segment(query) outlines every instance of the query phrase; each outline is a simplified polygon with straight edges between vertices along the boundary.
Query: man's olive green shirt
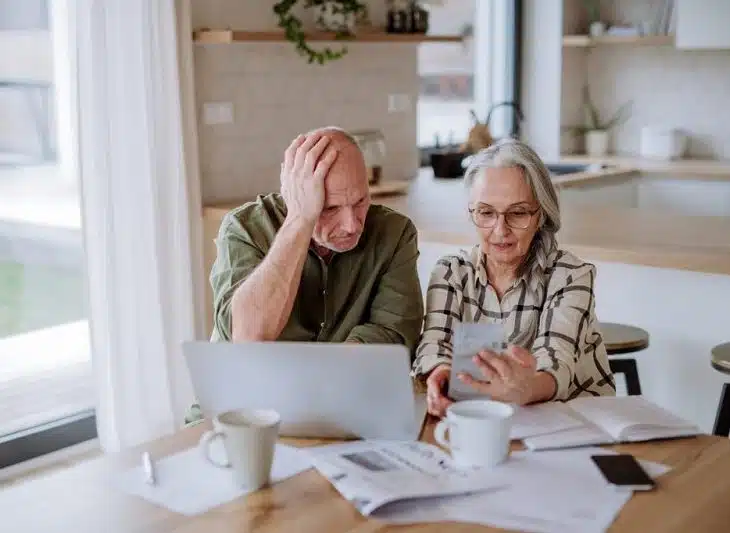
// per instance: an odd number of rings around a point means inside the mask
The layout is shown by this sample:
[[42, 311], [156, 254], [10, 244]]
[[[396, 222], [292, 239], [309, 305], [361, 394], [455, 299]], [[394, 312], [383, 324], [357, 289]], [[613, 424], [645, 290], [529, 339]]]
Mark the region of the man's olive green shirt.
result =
[[[421, 329], [424, 309], [417, 269], [418, 249], [416, 228], [407, 217], [382, 205], [371, 205], [367, 214], [363, 232], [357, 246], [350, 251], [333, 254], [328, 263], [318, 256], [310, 245], [292, 312], [278, 340], [335, 342], [356, 341], [364, 343], [404, 343], [413, 354]], [[231, 302], [234, 291], [264, 259], [285, 219], [286, 207], [280, 194], [269, 194], [233, 210], [224, 217], [217, 238], [217, 255], [210, 277], [213, 293], [214, 315], [213, 341], [231, 341]]]

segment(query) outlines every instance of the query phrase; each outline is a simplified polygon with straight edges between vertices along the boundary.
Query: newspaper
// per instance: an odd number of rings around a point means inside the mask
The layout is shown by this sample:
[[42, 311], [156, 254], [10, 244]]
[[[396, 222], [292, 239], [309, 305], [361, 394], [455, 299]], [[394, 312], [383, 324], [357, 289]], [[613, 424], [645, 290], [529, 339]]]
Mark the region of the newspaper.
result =
[[478, 379], [483, 379], [480, 371], [472, 359], [478, 352], [484, 349], [488, 349], [500, 352], [507, 348], [503, 324], [493, 323], [464, 323], [460, 322], [455, 324], [454, 329], [452, 366], [449, 382], [448, 396], [452, 399], [457, 401], [484, 397], [470, 387], [462, 383], [456, 376], [460, 373], [467, 373]]
[[365, 516], [369, 516], [376, 510], [389, 503], [420, 498], [474, 493], [495, 488], [500, 486], [476, 469], [459, 469], [448, 455], [435, 446], [422, 442], [380, 441], [365, 440], [306, 449], [310, 452], [313, 465], [334, 487], [343, 497], [349, 501]]

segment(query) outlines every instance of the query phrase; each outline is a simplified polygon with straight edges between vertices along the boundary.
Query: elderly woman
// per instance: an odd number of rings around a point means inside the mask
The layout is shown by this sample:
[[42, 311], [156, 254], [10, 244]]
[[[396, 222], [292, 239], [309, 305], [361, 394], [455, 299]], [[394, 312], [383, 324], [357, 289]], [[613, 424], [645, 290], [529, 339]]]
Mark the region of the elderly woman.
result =
[[558, 248], [555, 236], [561, 226], [558, 198], [547, 169], [536, 153], [524, 143], [511, 139], [499, 142], [475, 155], [464, 176], [469, 198], [468, 210], [479, 236], [479, 243], [468, 252], [442, 257], [432, 271], [427, 294], [425, 324], [414, 362], [413, 375], [426, 379], [429, 412], [440, 417], [451, 402], [446, 396], [452, 352], [453, 329], [456, 322], [500, 323], [504, 325], [507, 348], [502, 355], [486, 350], [474, 355], [473, 360], [481, 375], [462, 374], [457, 378], [475, 391], [500, 401], [519, 404], [569, 399], [582, 395], [614, 395], [615, 387], [595, 315], [594, 291], [595, 267]]

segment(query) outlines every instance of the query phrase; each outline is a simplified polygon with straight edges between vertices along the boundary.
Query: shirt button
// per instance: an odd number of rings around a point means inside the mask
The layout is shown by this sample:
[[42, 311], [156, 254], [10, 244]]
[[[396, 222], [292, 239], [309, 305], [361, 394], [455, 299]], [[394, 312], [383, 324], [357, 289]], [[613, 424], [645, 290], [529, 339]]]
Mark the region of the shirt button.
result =
[[327, 294], [327, 290], [326, 289], [322, 289], [321, 293], [323, 294], [321, 295], [325, 295]]
[[320, 329], [324, 329], [325, 323], [326, 322], [321, 322], [320, 325]]

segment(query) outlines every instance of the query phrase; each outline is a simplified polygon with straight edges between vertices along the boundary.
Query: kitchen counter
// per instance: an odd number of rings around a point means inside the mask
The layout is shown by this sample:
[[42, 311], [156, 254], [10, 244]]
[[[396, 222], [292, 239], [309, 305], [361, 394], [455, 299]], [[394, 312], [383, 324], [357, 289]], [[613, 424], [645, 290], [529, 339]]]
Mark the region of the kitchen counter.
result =
[[614, 165], [644, 173], [658, 173], [672, 175], [673, 178], [696, 179], [717, 179], [730, 181], [730, 160], [688, 159], [668, 160], [661, 160], [647, 159], [635, 156], [610, 155], [601, 157], [593, 157], [585, 155], [566, 155], [561, 156], [561, 162], [570, 163]]
[[[564, 201], [561, 206], [562, 228], [558, 235], [559, 244], [586, 260], [615, 262], [730, 275], [730, 217], [710, 216], [685, 216], [672, 213], [632, 208], [572, 205]], [[377, 202], [409, 215], [418, 229], [420, 241], [469, 246], [476, 242], [476, 234], [467, 213], [467, 198], [462, 179], [435, 179], [429, 169], [422, 169], [405, 195], [380, 198]], [[602, 179], [611, 180], [617, 174], [605, 174]], [[589, 179], [598, 180], [600, 176], [596, 175]]]
[[[718, 216], [691, 216], [657, 210], [615, 206], [590, 205], [576, 205], [565, 201], [561, 203], [562, 227], [558, 235], [559, 245], [587, 260], [614, 262], [730, 275], [730, 217]], [[476, 234], [466, 212], [466, 195], [462, 179], [444, 179], [434, 178], [431, 170], [424, 167], [403, 194], [373, 198], [374, 202], [388, 206], [409, 216], [418, 228], [420, 241], [466, 246], [476, 243]], [[645, 171], [645, 164], [637, 160], [579, 160], [576, 156], [562, 161], [611, 164], [610, 168], [554, 177], [554, 181], [560, 190], [587, 183], [614, 182]], [[663, 162], [662, 172], [673, 169], [690, 169], [696, 173], [700, 168], [707, 176], [722, 177], [722, 164], [694, 164], [687, 162]], [[224, 214], [235, 205], [226, 204], [205, 207], [203, 211], [207, 235], [214, 235]], [[208, 253], [215, 254], [212, 248]]]

